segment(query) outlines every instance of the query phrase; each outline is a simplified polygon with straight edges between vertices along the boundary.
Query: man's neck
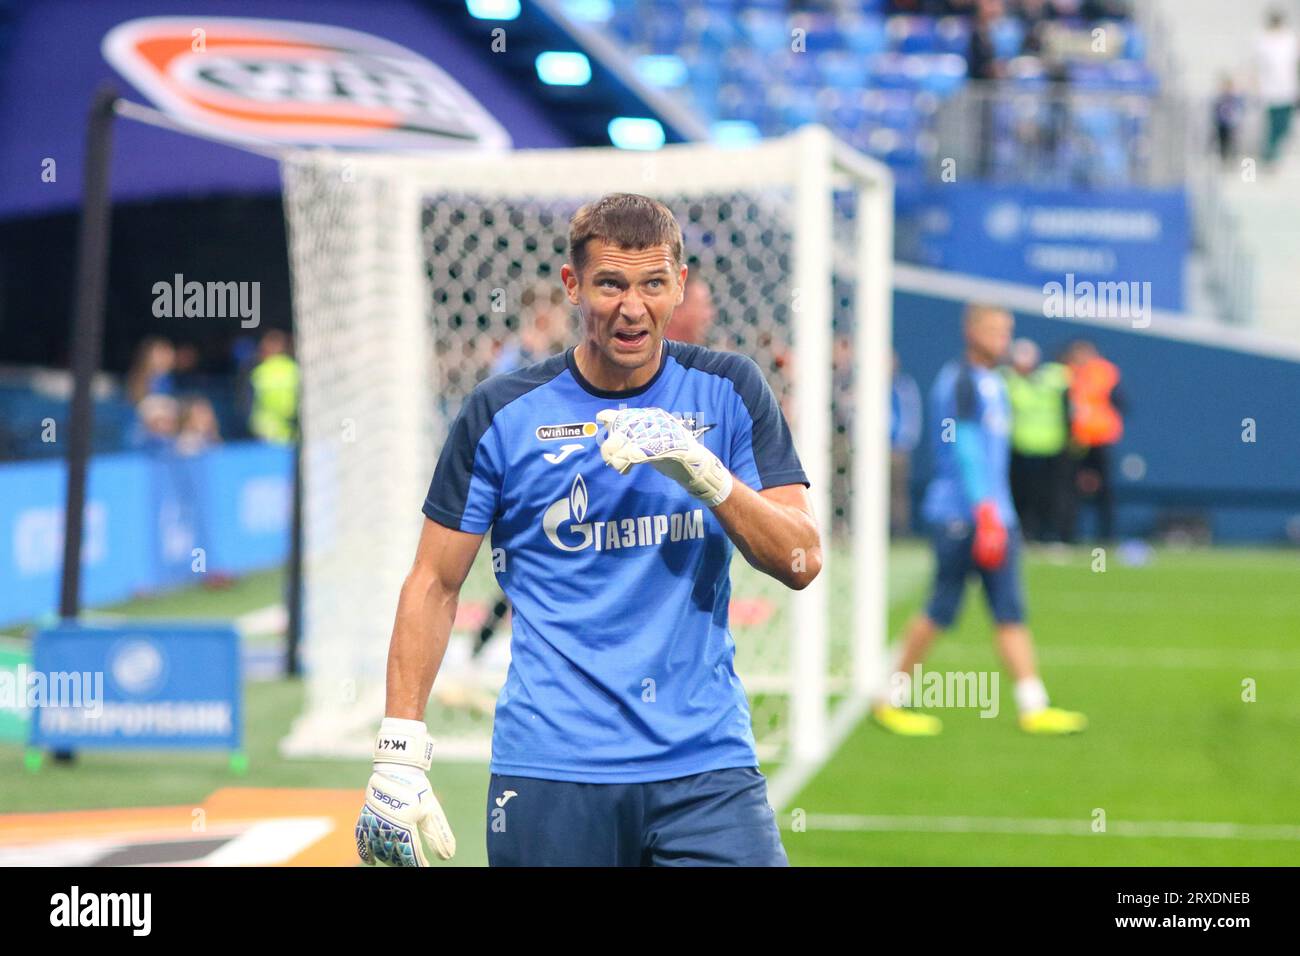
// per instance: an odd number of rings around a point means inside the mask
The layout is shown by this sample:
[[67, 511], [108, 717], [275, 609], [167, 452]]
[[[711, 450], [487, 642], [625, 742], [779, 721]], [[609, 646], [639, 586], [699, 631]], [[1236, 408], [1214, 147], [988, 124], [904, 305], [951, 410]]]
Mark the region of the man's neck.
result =
[[966, 361], [971, 365], [984, 368], [992, 368], [994, 363], [986, 357], [972, 349], [966, 350]]
[[659, 353], [655, 360], [639, 368], [627, 369], [605, 361], [602, 355], [585, 341], [579, 344], [574, 350], [574, 360], [583, 377], [593, 387], [608, 391], [628, 391], [641, 387], [650, 381], [658, 371], [663, 359], [665, 345], [661, 339]]

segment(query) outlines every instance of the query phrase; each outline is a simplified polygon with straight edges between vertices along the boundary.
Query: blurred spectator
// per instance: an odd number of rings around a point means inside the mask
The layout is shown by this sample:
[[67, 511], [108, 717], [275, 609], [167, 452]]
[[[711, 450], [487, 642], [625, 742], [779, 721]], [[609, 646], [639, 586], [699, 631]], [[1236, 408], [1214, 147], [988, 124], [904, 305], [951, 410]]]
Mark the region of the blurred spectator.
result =
[[1225, 164], [1231, 162], [1236, 154], [1236, 137], [1244, 112], [1244, 100], [1237, 92], [1232, 78], [1226, 74], [1221, 81], [1220, 89], [1213, 102], [1213, 119], [1217, 148], [1220, 158]]
[[1084, 340], [1072, 344], [1067, 351], [1070, 380], [1069, 390], [1072, 438], [1076, 454], [1072, 497], [1067, 511], [1065, 539], [1072, 542], [1076, 539], [1078, 503], [1082, 498], [1095, 501], [1098, 512], [1099, 536], [1104, 542], [1113, 536], [1114, 514], [1111, 473], [1111, 449], [1123, 435], [1123, 401], [1119, 391], [1120, 373], [1116, 366], [1101, 356], [1093, 344]]
[[267, 442], [286, 444], [295, 440], [297, 429], [299, 371], [297, 364], [289, 354], [290, 341], [287, 334], [277, 329], [265, 333], [259, 343], [259, 361], [251, 372], [252, 404], [249, 426], [253, 435]]
[[127, 377], [127, 392], [132, 405], [137, 405], [146, 397], [152, 395], [175, 395], [175, 386], [173, 374], [176, 358], [175, 348], [168, 340], [158, 337], [150, 337], [143, 340], [137, 348], [135, 356]]
[[491, 375], [513, 371], [542, 360], [562, 350], [568, 339], [571, 323], [569, 306], [562, 287], [555, 283], [539, 282], [525, 291], [522, 297], [518, 335], [504, 347], [492, 363]]
[[682, 303], [674, 309], [664, 333], [666, 338], [701, 345], [707, 345], [710, 330], [716, 316], [710, 289], [704, 281], [689, 274]]
[[197, 454], [221, 443], [220, 429], [213, 407], [207, 398], [195, 395], [187, 397], [181, 404], [179, 430], [176, 442], [176, 449], [181, 455], [192, 455]]
[[1257, 41], [1257, 92], [1266, 110], [1266, 136], [1263, 153], [1265, 166], [1272, 166], [1276, 161], [1282, 145], [1288, 136], [1293, 110], [1300, 91], [1300, 50], [1295, 33], [1286, 23], [1282, 12], [1275, 10], [1268, 15], [1266, 29]]
[[[1005, 63], [998, 58], [996, 31], [998, 23], [1004, 16], [1003, 0], [979, 0], [971, 32], [967, 54], [968, 75], [970, 79], [989, 81], [1002, 79], [1005, 75]], [[989, 176], [995, 163], [995, 125], [997, 113], [996, 97], [986, 94], [978, 100], [979, 119], [978, 168], [980, 175]]]
[[890, 443], [891, 450], [890, 469], [890, 526], [892, 535], [907, 534], [911, 528], [911, 515], [910, 464], [912, 453], [919, 442], [922, 429], [922, 405], [919, 389], [914, 378], [902, 370], [896, 352], [893, 357], [893, 370], [891, 394]]
[[1005, 10], [1002, 0], [979, 0], [973, 25], [967, 54], [968, 74], [971, 79], [982, 80], [1001, 79], [1005, 73], [1005, 64], [998, 59], [995, 32], [998, 21], [1004, 17]]
[[1040, 349], [1029, 339], [1017, 339], [1010, 349], [1010, 366], [1004, 369], [1012, 418], [1011, 433], [1011, 493], [1025, 537], [1033, 542], [1061, 540], [1072, 478], [1071, 462], [1067, 452], [1069, 436], [1069, 369], [1057, 362], [1040, 363]]
[[179, 426], [179, 408], [177, 400], [169, 395], [151, 394], [144, 397], [136, 406], [137, 417], [130, 436], [130, 446], [138, 450], [151, 452], [170, 451], [174, 449]]
[[235, 366], [234, 405], [237, 419], [244, 430], [241, 435], [232, 437], [245, 437], [250, 433], [247, 428], [251, 418], [253, 406], [253, 391], [251, 379], [251, 373], [258, 361], [258, 351], [256, 339], [241, 335], [234, 339], [230, 348], [230, 358]]

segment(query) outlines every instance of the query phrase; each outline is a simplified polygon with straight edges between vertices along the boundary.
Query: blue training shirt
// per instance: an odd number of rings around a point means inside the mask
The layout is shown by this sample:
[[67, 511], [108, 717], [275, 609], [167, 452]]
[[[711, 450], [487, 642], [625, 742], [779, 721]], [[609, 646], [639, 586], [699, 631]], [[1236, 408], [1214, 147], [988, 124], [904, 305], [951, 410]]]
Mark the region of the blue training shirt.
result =
[[570, 349], [536, 364], [488, 379], [473, 390], [449, 431], [423, 511], [431, 520], [460, 531], [490, 534], [498, 581], [513, 605], [512, 660], [496, 709], [490, 770], [496, 773], [585, 782], [639, 782], [668, 779], [722, 768], [758, 766], [748, 702], [734, 668], [734, 644], [728, 624], [732, 543], [710, 509], [647, 464], [620, 475], [601, 459], [596, 412], [610, 407], [659, 407], [680, 418], [738, 479], [754, 489], [808, 482], [776, 398], [753, 359], [666, 340], [659, 369], [647, 384], [626, 392], [601, 391], [582, 378]]
[[[1010, 491], [1010, 406], [1004, 380], [997, 372], [962, 361], [950, 361], [942, 367], [932, 387], [930, 398], [930, 432], [934, 471], [926, 492], [922, 508], [924, 518], [930, 523], [972, 522], [975, 505], [967, 486], [974, 482], [978, 494], [995, 502], [1001, 520], [1008, 529], [1018, 523]], [[977, 474], [964, 475], [957, 444], [964, 437], [976, 442], [968, 461], [973, 461]]]

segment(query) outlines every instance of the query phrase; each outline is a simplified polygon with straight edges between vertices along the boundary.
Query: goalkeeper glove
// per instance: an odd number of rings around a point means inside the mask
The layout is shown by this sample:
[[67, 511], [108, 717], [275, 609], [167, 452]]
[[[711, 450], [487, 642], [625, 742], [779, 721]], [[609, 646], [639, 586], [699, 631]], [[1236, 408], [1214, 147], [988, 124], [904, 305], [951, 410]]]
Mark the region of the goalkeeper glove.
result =
[[621, 474], [626, 474], [633, 465], [647, 463], [679, 484], [694, 497], [713, 507], [725, 501], [733, 488], [733, 476], [713, 452], [708, 449], [677, 419], [662, 409], [651, 407], [598, 411], [596, 418], [607, 430], [608, 436], [600, 447], [603, 460]]
[[990, 501], [983, 501], [975, 509], [975, 532], [972, 547], [972, 557], [979, 568], [992, 571], [1000, 567], [1004, 561], [1007, 547], [1007, 532], [998, 515], [996, 505]]
[[422, 721], [384, 718], [376, 741], [373, 772], [367, 786], [366, 797], [355, 831], [358, 853], [364, 864], [371, 865], [376, 861], [393, 866], [429, 866], [429, 847], [443, 860], [451, 859], [455, 852], [455, 839], [445, 815], [431, 788], [427, 775], [431, 762], [433, 741]]

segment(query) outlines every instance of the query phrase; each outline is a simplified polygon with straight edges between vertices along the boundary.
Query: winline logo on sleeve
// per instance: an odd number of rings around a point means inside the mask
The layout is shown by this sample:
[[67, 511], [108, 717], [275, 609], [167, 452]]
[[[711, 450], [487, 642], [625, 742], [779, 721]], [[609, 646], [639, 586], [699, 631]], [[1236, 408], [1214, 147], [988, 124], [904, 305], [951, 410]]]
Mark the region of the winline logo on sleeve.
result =
[[334, 26], [280, 20], [213, 17], [198, 14], [185, 17], [149, 17], [123, 22], [106, 33], [101, 46], [106, 59], [159, 109], [203, 135], [218, 139], [279, 144], [322, 145], [359, 149], [505, 149], [511, 145], [508, 133], [476, 99], [442, 69], [416, 52], [376, 36]]

